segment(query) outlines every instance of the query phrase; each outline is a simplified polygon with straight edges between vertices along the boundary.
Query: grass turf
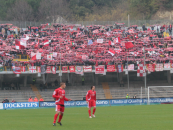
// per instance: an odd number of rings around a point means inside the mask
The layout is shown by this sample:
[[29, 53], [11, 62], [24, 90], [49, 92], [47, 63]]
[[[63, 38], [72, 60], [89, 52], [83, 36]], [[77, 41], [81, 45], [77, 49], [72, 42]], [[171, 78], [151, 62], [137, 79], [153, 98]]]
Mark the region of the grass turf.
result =
[[96, 118], [89, 119], [87, 108], [80, 107], [76, 108], [66, 108], [62, 122], [63, 126], [58, 125], [54, 127], [52, 125], [55, 112], [53, 108], [41, 109], [29, 109], [7, 110], [0, 110], [0, 130], [58, 130], [114, 130], [127, 130], [125, 129], [132, 130], [173, 130], [173, 115], [172, 108], [173, 110], [173, 105], [151, 105], [149, 106], [145, 105], [140, 106], [121, 106], [101, 107], [97, 107], [95, 115], [96, 115]]

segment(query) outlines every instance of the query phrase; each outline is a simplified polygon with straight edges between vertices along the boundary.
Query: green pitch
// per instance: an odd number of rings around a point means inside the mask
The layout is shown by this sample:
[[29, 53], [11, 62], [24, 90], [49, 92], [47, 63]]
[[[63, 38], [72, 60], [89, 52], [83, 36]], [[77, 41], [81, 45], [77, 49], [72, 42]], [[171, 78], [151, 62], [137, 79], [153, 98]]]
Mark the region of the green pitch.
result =
[[52, 126], [55, 112], [53, 108], [47, 109], [31, 109], [9, 110], [0, 110], [0, 130], [173, 130], [173, 105], [151, 105], [149, 106], [145, 105], [143, 106], [121, 106], [101, 107], [97, 107], [96, 112], [96, 118], [89, 119], [87, 108], [82, 107], [78, 108], [66, 108], [62, 122], [63, 126]]

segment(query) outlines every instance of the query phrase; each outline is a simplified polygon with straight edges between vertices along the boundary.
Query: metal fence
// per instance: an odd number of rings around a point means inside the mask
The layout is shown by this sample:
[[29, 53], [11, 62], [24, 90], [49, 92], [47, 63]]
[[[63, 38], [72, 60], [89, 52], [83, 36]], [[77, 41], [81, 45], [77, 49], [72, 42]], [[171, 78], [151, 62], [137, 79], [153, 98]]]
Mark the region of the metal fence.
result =
[[[124, 21], [68, 21], [61, 23], [64, 24], [79, 24], [87, 26], [92, 25], [111, 25], [115, 24], [115, 22], [121, 23], [125, 23], [126, 26], [128, 26], [128, 21], [129, 23], [129, 25], [135, 25], [142, 26], [144, 23], [147, 27], [148, 26], [156, 24], [168, 24], [166, 25], [171, 24], [173, 24], [173, 20], [169, 20], [165, 19], [163, 20], [134, 20], [126, 21], [128, 20]], [[47, 21], [38, 22], [32, 21], [0, 21], [0, 24], [10, 23], [21, 28], [26, 28], [28, 26], [38, 26], [42, 24], [51, 23], [53, 22]]]
[[129, 23], [129, 25], [135, 25], [142, 26], [144, 23], [147, 27], [148, 26], [156, 24], [162, 24], [160, 25], [165, 24], [173, 24], [173, 20], [168, 20], [164, 19], [166, 20], [134, 20], [126, 21], [128, 20], [124, 21], [72, 21], [69, 23], [74, 24], [79, 24], [88, 26], [89, 25], [112, 25], [116, 23], [114, 22], [121, 23], [125, 23], [126, 26], [128, 26], [128, 21]]

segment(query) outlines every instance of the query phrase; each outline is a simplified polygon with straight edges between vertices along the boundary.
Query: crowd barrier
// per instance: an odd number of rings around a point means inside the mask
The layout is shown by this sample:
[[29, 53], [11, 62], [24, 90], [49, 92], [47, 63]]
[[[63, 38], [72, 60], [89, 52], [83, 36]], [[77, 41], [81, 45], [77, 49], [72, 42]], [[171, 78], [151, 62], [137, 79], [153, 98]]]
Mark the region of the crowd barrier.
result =
[[[148, 102], [148, 99], [112, 99], [110, 100], [97, 100], [96, 102], [96, 106], [108, 106], [123, 105], [127, 105], [134, 104], [132, 105], [137, 104], [135, 105], [143, 104], [147, 104]], [[86, 101], [67, 101], [69, 102], [65, 102], [65, 106], [68, 107], [87, 107], [87, 105]], [[173, 102], [173, 98], [151, 98], [150, 101], [149, 99], [150, 103], [168, 103]], [[40, 105], [38, 106], [43, 107], [55, 107], [55, 103], [52, 101], [48, 102], [40, 102]]]
[[[55, 107], [55, 102], [53, 101], [45, 101], [41, 102], [27, 102], [11, 103], [0, 103], [0, 109], [16, 109], [33, 108], [38, 108], [51, 107]], [[148, 99], [112, 99], [108, 100], [97, 100], [96, 102], [96, 106], [109, 106], [128, 105], [132, 105], [147, 104], [148, 103]], [[87, 105], [86, 101], [65, 101], [65, 107], [87, 107]], [[162, 103], [173, 103], [173, 99], [172, 97], [170, 98], [150, 98], [150, 104], [155, 103], [161, 104]]]

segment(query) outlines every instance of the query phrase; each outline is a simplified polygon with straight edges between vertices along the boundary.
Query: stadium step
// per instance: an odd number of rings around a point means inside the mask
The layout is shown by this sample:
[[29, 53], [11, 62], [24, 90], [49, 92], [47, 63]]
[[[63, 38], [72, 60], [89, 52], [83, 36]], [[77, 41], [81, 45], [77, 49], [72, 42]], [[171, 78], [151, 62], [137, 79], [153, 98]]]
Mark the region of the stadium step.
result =
[[110, 91], [109, 86], [107, 82], [103, 82], [102, 84], [104, 92], [106, 99], [112, 99], [112, 96]]
[[[36, 86], [31, 84], [30, 87], [31, 85], [32, 90], [36, 96], [38, 100], [43, 97], [41, 95], [40, 93]], [[44, 99], [43, 98], [43, 100], [44, 100]]]

